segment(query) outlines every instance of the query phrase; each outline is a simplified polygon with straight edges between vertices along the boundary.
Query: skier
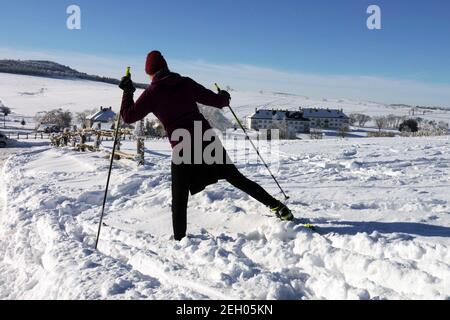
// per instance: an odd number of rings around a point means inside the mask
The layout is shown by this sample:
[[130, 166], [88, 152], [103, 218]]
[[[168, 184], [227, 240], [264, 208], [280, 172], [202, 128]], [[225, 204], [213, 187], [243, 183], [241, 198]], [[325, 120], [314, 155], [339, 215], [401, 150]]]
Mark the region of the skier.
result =
[[[221, 109], [229, 105], [231, 97], [228, 92], [222, 90], [217, 94], [187, 77], [183, 77], [170, 71], [166, 61], [159, 51], [152, 51], [147, 56], [145, 70], [152, 80], [150, 85], [135, 103], [133, 95], [136, 90], [130, 76], [123, 77], [119, 86], [123, 91], [121, 110], [121, 116], [126, 123], [134, 123], [146, 117], [149, 113], [153, 113], [161, 122], [165, 128], [173, 149], [180, 142], [172, 140], [172, 133], [178, 129], [185, 129], [194, 136], [194, 122], [201, 122], [203, 133], [212, 127], [199, 111], [197, 103]], [[225, 150], [223, 148], [224, 161], [220, 163], [207, 164], [203, 161], [199, 164], [187, 163], [175, 164], [173, 160], [171, 165], [172, 183], [172, 216], [174, 239], [178, 241], [186, 237], [187, 221], [187, 208], [189, 193], [193, 195], [203, 191], [206, 187], [223, 179], [245, 192], [269, 208], [281, 219], [289, 221], [294, 219], [293, 215], [289, 208], [266, 192], [261, 186], [242, 175], [238, 170], [235, 165], [230, 162]], [[202, 142], [203, 151], [208, 144], [213, 142]], [[191, 141], [196, 141], [194, 137]]]

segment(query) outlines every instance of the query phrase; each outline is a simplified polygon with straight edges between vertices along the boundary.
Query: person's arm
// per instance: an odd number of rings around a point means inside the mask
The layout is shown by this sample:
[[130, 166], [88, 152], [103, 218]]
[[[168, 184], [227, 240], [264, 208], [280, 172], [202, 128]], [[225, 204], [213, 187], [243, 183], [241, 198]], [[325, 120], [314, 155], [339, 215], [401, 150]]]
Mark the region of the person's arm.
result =
[[121, 114], [122, 118], [125, 122], [129, 124], [134, 123], [146, 117], [153, 109], [150, 91], [145, 90], [136, 102], [134, 102], [133, 93], [132, 91], [124, 91], [122, 101], [121, 110]]
[[201, 104], [218, 108], [223, 108], [229, 105], [230, 99], [226, 96], [214, 93], [212, 90], [207, 89], [203, 86], [194, 81], [195, 80], [190, 79], [193, 85], [196, 102], [201, 103]]

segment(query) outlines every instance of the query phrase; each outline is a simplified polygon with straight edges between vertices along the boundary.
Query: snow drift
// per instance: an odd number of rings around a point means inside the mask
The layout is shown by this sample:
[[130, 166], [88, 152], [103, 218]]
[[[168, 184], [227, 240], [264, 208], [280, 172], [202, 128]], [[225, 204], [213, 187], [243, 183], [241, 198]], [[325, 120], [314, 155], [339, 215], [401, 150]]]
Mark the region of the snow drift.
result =
[[[282, 142], [278, 174], [292, 197], [291, 205], [297, 217], [319, 225], [318, 234], [302, 228], [300, 222], [279, 222], [263, 207], [242, 193], [223, 182], [190, 199], [188, 216], [190, 236], [179, 243], [171, 241], [169, 146], [166, 142], [147, 142], [146, 166], [140, 168], [127, 161], [115, 162], [106, 217], [98, 252], [93, 250], [108, 162], [104, 154], [76, 153], [68, 149], [32, 148], [9, 159], [2, 171], [4, 207], [0, 227], [0, 298], [5, 299], [345, 299], [450, 299], [450, 209], [449, 205], [450, 141], [446, 138], [366, 139]], [[237, 166], [247, 175], [260, 182], [274, 194], [277, 190], [260, 165], [244, 165], [241, 160]]]

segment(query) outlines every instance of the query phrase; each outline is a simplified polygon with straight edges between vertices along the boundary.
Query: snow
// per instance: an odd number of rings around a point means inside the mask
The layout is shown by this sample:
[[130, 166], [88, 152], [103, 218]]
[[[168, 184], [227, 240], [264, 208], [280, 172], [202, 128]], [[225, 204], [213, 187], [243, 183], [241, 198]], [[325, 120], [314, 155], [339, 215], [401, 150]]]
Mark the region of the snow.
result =
[[79, 112], [96, 108], [113, 106], [113, 109], [118, 109], [121, 98], [121, 93], [116, 86], [102, 83], [82, 80], [66, 80], [7, 74], [0, 74], [0, 100], [14, 112], [14, 113], [27, 116], [34, 116], [37, 112], [48, 111], [60, 108], [69, 110], [73, 112]]
[[[299, 221], [281, 223], [263, 206], [224, 181], [189, 199], [189, 237], [178, 243], [171, 239], [170, 146], [165, 140], [146, 142], [146, 164], [142, 168], [127, 160], [115, 161], [105, 220], [98, 252], [93, 249], [109, 162], [105, 153], [83, 153], [41, 146], [26, 149], [8, 159], [1, 173], [4, 204], [0, 226], [0, 299], [305, 299], [450, 299], [450, 291], [450, 141], [448, 137], [432, 138], [364, 138], [293, 141], [281, 142], [275, 172], [291, 197], [289, 204]], [[279, 197], [279, 191], [261, 165], [245, 164], [242, 152], [246, 148], [238, 148], [238, 169]], [[320, 227], [316, 233], [302, 227], [302, 222], [311, 222]], [[135, 144], [126, 141], [122, 150], [131, 150]]]
[[[53, 79], [0, 73], [0, 100], [15, 113], [24, 116], [33, 116], [38, 112], [60, 108], [67, 109], [73, 112], [79, 112], [96, 108], [112, 106], [114, 111], [118, 111], [121, 98], [121, 91], [114, 85], [82, 80], [69, 80]], [[318, 108], [343, 109], [344, 113], [348, 115], [352, 113], [362, 113], [373, 116], [393, 114], [401, 116], [408, 116], [411, 109], [405, 106], [391, 106], [381, 103], [366, 101], [361, 101], [343, 98], [327, 98], [317, 99], [306, 96], [268, 92], [250, 92], [237, 90], [231, 92], [232, 98], [232, 105], [239, 117], [243, 118], [253, 114], [256, 108], [277, 109], [286, 109], [292, 111], [298, 111], [299, 107], [308, 108]], [[415, 115], [431, 120], [450, 122], [450, 110], [436, 110], [423, 116], [420, 112]], [[229, 119], [233, 118], [229, 110], [225, 110], [225, 114]], [[213, 84], [203, 84], [214, 91]], [[135, 96], [139, 96], [142, 90], [137, 90]]]
[[[105, 221], [98, 251], [93, 250], [109, 162], [106, 153], [79, 153], [68, 149], [53, 149], [44, 141], [12, 142], [16, 149], [0, 149], [0, 299], [415, 299], [450, 299], [450, 137], [408, 138], [362, 138], [367, 132], [360, 130], [351, 132], [348, 139], [339, 139], [333, 131], [323, 140], [310, 140], [308, 135], [300, 135], [304, 140], [284, 141], [269, 155], [267, 146], [260, 142], [263, 154], [291, 198], [289, 204], [298, 219], [294, 222], [280, 222], [263, 206], [225, 182], [209, 187], [202, 193], [190, 198], [188, 216], [189, 237], [178, 243], [172, 241], [170, 161], [171, 151], [167, 140], [146, 141], [146, 166], [138, 167], [134, 162], [123, 160], [114, 163]], [[116, 86], [88, 81], [51, 79], [0, 74], [0, 100], [14, 111], [7, 119], [5, 132], [31, 132], [34, 127], [33, 116], [40, 111], [62, 108], [75, 112], [111, 105], [117, 112], [121, 92]], [[371, 115], [408, 115], [410, 108], [346, 99], [313, 99], [308, 97], [278, 93], [232, 91], [232, 105], [240, 118], [251, 115], [257, 107], [297, 110], [301, 107], [342, 108], [346, 114], [356, 112]], [[278, 189], [261, 164], [247, 163], [245, 159], [257, 159], [250, 146], [236, 145], [237, 152], [229, 151], [242, 172], [281, 199]], [[450, 122], [450, 111], [436, 110], [420, 117], [433, 120]], [[136, 149], [135, 142], [125, 141], [121, 150], [130, 152]], [[306, 221], [318, 226], [317, 234], [301, 226]], [[27, 123], [23, 129], [19, 124], [23, 117]], [[233, 136], [243, 138], [238, 130]], [[104, 142], [106, 150], [112, 142]]]

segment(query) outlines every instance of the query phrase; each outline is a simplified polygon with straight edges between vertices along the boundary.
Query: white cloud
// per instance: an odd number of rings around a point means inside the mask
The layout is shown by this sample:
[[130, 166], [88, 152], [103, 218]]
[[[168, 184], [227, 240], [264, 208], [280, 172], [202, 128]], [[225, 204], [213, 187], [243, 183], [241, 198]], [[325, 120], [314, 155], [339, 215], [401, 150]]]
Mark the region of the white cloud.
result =
[[[404, 103], [413, 104], [450, 106], [450, 85], [441, 85], [410, 80], [385, 78], [381, 77], [360, 75], [328, 75], [281, 71], [257, 66], [236, 64], [224, 65], [211, 63], [200, 60], [196, 61], [186, 61], [167, 58], [172, 70], [191, 77], [211, 88], [214, 82], [220, 82], [223, 86], [228, 85], [234, 88], [244, 90], [258, 90], [287, 92], [300, 94], [311, 97], [344, 98], [367, 100], [388, 103]], [[118, 56], [98, 56], [78, 53], [29, 51], [4, 48], [0, 48], [0, 58], [25, 59], [40, 59], [51, 60], [67, 65], [84, 72], [119, 78], [124, 72], [126, 66], [131, 65], [135, 81], [148, 82], [148, 78], [144, 72], [145, 53], [140, 57], [132, 56], [128, 57]]]

